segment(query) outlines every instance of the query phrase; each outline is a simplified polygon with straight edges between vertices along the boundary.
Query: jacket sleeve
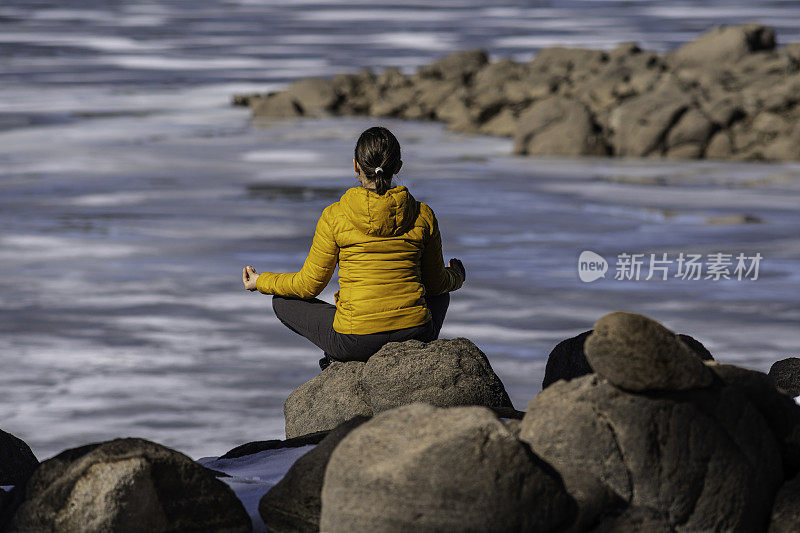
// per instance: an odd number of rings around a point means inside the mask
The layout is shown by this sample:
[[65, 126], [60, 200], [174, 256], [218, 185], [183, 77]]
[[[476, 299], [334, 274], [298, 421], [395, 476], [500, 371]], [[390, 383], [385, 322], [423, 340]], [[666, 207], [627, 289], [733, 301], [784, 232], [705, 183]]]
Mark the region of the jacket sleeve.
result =
[[320, 294], [330, 280], [338, 261], [339, 249], [336, 243], [330, 223], [330, 213], [328, 207], [323, 212], [317, 224], [310, 251], [300, 271], [293, 273], [282, 273], [262, 272], [257, 279], [257, 289], [260, 293], [303, 298], [313, 298]]
[[434, 296], [459, 289], [464, 281], [460, 273], [455, 268], [444, 266], [441, 237], [436, 217], [431, 212], [432, 222], [431, 234], [423, 250], [421, 262], [422, 279], [427, 293]]

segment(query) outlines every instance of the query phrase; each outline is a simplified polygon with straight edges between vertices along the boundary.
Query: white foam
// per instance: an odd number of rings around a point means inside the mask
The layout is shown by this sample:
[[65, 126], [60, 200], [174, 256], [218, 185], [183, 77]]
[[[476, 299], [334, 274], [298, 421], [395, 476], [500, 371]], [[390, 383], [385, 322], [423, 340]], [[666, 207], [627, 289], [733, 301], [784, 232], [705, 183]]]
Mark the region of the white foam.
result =
[[268, 163], [288, 163], [307, 164], [309, 163], [323, 161], [322, 154], [309, 150], [301, 150], [284, 149], [280, 150], [263, 150], [247, 152], [241, 155], [242, 160], [249, 162]]

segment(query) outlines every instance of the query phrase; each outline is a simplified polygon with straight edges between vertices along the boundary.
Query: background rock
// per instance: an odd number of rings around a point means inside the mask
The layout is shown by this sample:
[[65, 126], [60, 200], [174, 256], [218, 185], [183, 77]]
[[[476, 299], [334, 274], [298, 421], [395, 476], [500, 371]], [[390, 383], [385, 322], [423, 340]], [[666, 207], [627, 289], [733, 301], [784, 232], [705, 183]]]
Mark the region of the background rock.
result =
[[581, 156], [664, 157], [676, 159], [800, 160], [800, 43], [791, 43], [776, 51], [774, 30], [758, 24], [714, 28], [665, 56], [642, 50], [634, 43], [623, 43], [608, 51], [558, 47], [543, 49], [525, 64], [506, 57], [490, 63], [484, 50], [466, 50], [442, 57], [408, 75], [396, 67], [387, 67], [378, 76], [368, 68], [356, 74], [341, 74], [329, 79], [311, 78], [295, 82], [284, 91], [266, 95], [236, 95], [234, 105], [250, 105], [255, 117], [287, 118], [325, 114], [364, 114], [416, 120], [442, 120], [450, 131], [513, 137], [514, 153], [535, 156]]
[[333, 451], [326, 471], [322, 494], [321, 531], [550, 531], [562, 529], [571, 521], [574, 503], [566, 494], [559, 476], [546, 464], [534, 456], [489, 410], [479, 407], [464, 407], [441, 409], [422, 404], [413, 404], [381, 413], [348, 434]]
[[759, 24], [750, 24], [741, 26], [718, 26], [676, 50], [669, 58], [671, 64], [678, 66], [715, 66], [721, 63], [733, 63], [754, 52], [762, 50], [772, 50], [775, 46], [775, 35], [772, 29]]
[[240, 501], [226, 484], [216, 479], [212, 472], [199, 465], [183, 454], [149, 441], [131, 438], [115, 440], [65, 451], [41, 464], [28, 483], [24, 500], [13, 518], [9, 531], [152, 531], [190, 532], [195, 531], [251, 531], [252, 524]]
[[573, 99], [557, 96], [537, 102], [520, 115], [514, 135], [514, 153], [545, 156], [606, 155], [606, 148], [589, 111], [583, 103]]

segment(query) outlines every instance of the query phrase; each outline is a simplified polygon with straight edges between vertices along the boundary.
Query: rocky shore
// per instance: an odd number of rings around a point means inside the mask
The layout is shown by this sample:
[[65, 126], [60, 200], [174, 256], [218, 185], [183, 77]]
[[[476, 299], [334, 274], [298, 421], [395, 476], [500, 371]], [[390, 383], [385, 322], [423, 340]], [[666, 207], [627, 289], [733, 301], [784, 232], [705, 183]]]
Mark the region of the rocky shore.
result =
[[515, 154], [535, 156], [585, 156], [662, 157], [679, 159], [800, 160], [800, 42], [777, 47], [774, 30], [760, 24], [716, 28], [664, 56], [643, 50], [633, 43], [624, 43], [608, 51], [558, 47], [542, 50], [525, 64], [505, 58], [490, 62], [484, 50], [469, 50], [446, 56], [407, 75], [392, 66], [377, 74], [371, 70], [325, 78], [302, 79], [277, 92], [234, 96], [233, 104], [249, 106], [257, 119], [353, 115], [444, 121], [452, 131], [513, 137]]
[[[251, 443], [236, 448], [221, 457], [194, 461], [174, 450], [142, 439], [127, 438], [70, 449], [40, 464], [23, 441], [0, 431], [0, 486], [14, 486], [10, 493], [0, 489], [0, 529], [7, 531], [463, 531], [796, 531], [800, 524], [800, 409], [793, 397], [800, 394], [800, 358], [777, 361], [768, 374], [719, 363], [697, 339], [673, 332], [646, 316], [615, 311], [600, 318], [592, 329], [558, 344], [549, 357], [543, 390], [530, 401], [525, 412], [515, 410], [485, 354], [467, 338], [389, 343], [367, 362], [335, 363], [290, 394], [285, 405], [287, 439]], [[227, 475], [282, 461], [287, 461], [273, 482]]]

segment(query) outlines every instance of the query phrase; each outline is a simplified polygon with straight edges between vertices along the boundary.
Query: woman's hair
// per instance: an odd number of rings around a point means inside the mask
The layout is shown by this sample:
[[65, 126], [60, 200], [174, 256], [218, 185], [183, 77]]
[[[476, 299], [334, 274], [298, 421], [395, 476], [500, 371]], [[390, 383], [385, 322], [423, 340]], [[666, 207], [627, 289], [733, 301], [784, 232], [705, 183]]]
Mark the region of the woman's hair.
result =
[[369, 180], [375, 182], [376, 192], [382, 195], [390, 188], [392, 177], [399, 168], [401, 157], [400, 145], [395, 136], [386, 128], [377, 126], [365, 130], [360, 136], [356, 144], [354, 156], [358, 164]]

